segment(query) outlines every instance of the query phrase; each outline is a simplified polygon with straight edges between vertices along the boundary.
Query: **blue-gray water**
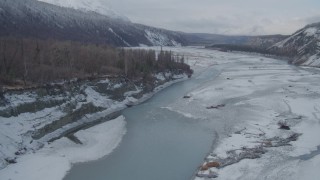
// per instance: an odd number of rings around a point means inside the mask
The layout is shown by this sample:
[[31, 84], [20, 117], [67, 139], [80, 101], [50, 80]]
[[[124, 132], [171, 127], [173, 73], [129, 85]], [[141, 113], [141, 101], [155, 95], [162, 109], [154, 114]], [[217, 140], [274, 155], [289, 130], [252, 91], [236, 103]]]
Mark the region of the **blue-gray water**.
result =
[[320, 154], [320, 146], [317, 146], [317, 149], [313, 151], [312, 151], [308, 154], [302, 155], [298, 157], [300, 159], [306, 161], [311, 159]]
[[165, 89], [143, 104], [124, 110], [123, 114], [127, 122], [127, 132], [119, 146], [109, 155], [99, 160], [80, 164], [76, 164], [65, 178], [65, 180], [141, 180], [186, 180], [190, 179], [197, 168], [202, 162], [211, 148], [214, 137], [214, 130], [208, 127], [204, 120], [190, 119], [175, 112], [162, 108], [177, 100], [182, 98], [188, 92], [215, 78], [217, 72], [212, 69], [204, 72], [198, 76], [189, 80], [175, 84]]

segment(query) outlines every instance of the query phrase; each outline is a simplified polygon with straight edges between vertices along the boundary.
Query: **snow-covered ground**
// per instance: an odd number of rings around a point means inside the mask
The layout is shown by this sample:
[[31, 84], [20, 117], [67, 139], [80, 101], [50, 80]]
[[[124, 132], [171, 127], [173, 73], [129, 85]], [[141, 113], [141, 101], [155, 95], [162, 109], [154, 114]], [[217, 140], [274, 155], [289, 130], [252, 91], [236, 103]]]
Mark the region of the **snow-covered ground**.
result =
[[[203, 165], [209, 162], [219, 162], [221, 167], [217, 168], [213, 167], [203, 171], [199, 170], [198, 176], [206, 176], [202, 178], [198, 177], [194, 179], [206, 179], [207, 175], [221, 179], [242, 179], [246, 180], [267, 179], [273, 180], [278, 179], [306, 179], [315, 180], [320, 177], [320, 138], [320, 75], [316, 69], [310, 68], [303, 68], [290, 65], [283, 61], [252, 55], [220, 52], [198, 49], [189, 51], [189, 55], [185, 55], [191, 65], [199, 71], [206, 66], [215, 66], [218, 76], [212, 81], [188, 93], [189, 98], [180, 100], [170, 105], [170, 109], [186, 115], [211, 121], [222, 121], [233, 125], [225, 128], [216, 130], [218, 134], [222, 135]], [[279, 123], [289, 126], [290, 130], [280, 129]], [[176, 48], [176, 53], [182, 53], [189, 50]]]
[[[91, 122], [95, 120], [106, 116], [111, 113], [125, 108], [128, 102], [133, 102], [138, 101], [132, 97], [128, 97], [124, 100], [120, 102], [112, 100], [108, 96], [104, 96], [95, 91], [91, 86], [83, 86], [83, 94], [77, 94], [72, 97], [67, 95], [49, 96], [40, 96], [35, 92], [24, 92], [20, 94], [5, 94], [6, 101], [10, 102], [3, 106], [2, 105], [0, 110], [7, 111], [19, 109], [21, 105], [26, 106], [41, 106], [41, 102], [45, 102], [49, 104], [53, 102], [61, 101], [61, 103], [53, 104], [53, 106], [48, 108], [39, 109], [34, 112], [30, 112], [28, 107], [26, 112], [18, 113], [13, 116], [1, 116], [0, 127], [0, 170], [7, 165], [4, 159], [14, 159], [18, 156], [30, 151], [35, 151], [41, 148], [45, 143], [51, 139], [56, 138], [66, 131], [82, 124]], [[103, 111], [91, 114], [89, 113], [85, 116], [78, 119], [74, 122], [66, 124], [60, 128], [39, 138], [32, 138], [32, 133], [41, 130], [47, 125], [56, 123], [68, 115], [67, 109], [71, 106], [75, 106], [72, 112], [79, 111], [88, 104], [105, 109]]]
[[83, 144], [76, 144], [67, 138], [62, 138], [46, 145], [40, 150], [33, 153], [31, 152], [17, 159], [17, 163], [11, 165], [0, 171], [0, 176], [2, 180], [42, 180], [40, 179], [54, 180], [63, 179], [73, 163], [84, 162], [100, 158], [112, 152], [121, 141], [122, 137], [126, 132], [124, 116], [121, 116], [114, 120], [103, 123], [88, 129], [79, 131], [74, 134]]

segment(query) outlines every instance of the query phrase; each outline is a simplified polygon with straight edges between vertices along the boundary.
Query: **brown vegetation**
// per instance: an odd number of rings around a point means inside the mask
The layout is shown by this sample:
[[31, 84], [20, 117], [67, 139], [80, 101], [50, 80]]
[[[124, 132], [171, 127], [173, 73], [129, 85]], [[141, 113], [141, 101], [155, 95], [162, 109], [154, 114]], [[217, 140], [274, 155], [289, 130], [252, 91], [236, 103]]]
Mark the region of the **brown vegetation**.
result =
[[220, 163], [218, 162], [209, 162], [205, 164], [206, 165], [201, 166], [200, 170], [203, 171], [210, 169], [208, 168], [216, 167], [216, 168], [220, 167]]
[[118, 75], [125, 76], [131, 79], [138, 78], [148, 79], [153, 73], [169, 71], [177, 73], [181, 72], [192, 73], [189, 66], [185, 64], [183, 57], [175, 56], [170, 52], [161, 51], [158, 56], [154, 50], [137, 50], [117, 48], [105, 45], [87, 44], [76, 42], [52, 40], [27, 39], [8, 37], [2, 37], [0, 40], [0, 87], [5, 85], [18, 86], [36, 85], [76, 78], [97, 77], [105, 75]]

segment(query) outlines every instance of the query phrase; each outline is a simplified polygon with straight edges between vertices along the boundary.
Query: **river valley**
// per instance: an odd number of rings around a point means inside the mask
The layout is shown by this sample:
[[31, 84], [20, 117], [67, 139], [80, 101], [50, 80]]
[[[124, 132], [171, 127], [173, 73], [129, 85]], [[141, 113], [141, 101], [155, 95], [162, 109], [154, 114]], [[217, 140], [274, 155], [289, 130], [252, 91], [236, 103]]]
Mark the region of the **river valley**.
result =
[[[187, 62], [195, 71], [194, 75], [189, 79], [174, 84], [169, 87], [165, 88], [143, 103], [121, 111], [122, 116], [116, 119], [89, 129], [79, 131], [75, 134], [84, 144], [75, 144], [68, 139], [64, 138], [55, 141], [34, 154], [28, 154], [18, 159], [18, 163], [0, 171], [0, 177], [14, 180], [23, 177], [29, 180], [36, 180], [35, 176], [26, 177], [32, 171], [36, 173], [40, 168], [42, 173], [52, 174], [49, 180], [84, 180], [88, 179], [103, 180], [123, 180], [127, 179], [140, 180], [172, 180], [205, 179], [209, 177], [214, 177], [218, 179], [270, 179], [284, 179], [289, 178], [298, 180], [301, 176], [316, 174], [317, 170], [311, 167], [320, 162], [317, 150], [320, 143], [319, 139], [312, 137], [319, 137], [320, 121], [320, 99], [319, 69], [293, 66], [284, 61], [262, 56], [255, 54], [229, 53], [191, 47], [166, 48], [185, 57]], [[205, 170], [200, 170], [199, 166], [216, 160], [221, 164], [221, 168], [212, 167]], [[287, 130], [280, 129], [278, 124], [284, 124], [288, 126]], [[47, 157], [35, 161], [39, 155]], [[257, 148], [261, 154], [255, 154]]]

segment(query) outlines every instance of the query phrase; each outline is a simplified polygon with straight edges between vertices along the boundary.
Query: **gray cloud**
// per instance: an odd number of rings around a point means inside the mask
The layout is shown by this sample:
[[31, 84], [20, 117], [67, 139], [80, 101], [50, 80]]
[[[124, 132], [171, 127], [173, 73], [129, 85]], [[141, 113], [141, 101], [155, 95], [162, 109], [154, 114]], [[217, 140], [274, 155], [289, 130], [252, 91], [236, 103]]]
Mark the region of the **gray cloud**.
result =
[[224, 34], [242, 34], [246, 35], [269, 34], [290, 34], [309, 23], [320, 21], [320, 0], [95, 0], [105, 2], [114, 10], [126, 16], [134, 22], [174, 30], [189, 32], [217, 33]]
[[320, 15], [315, 15], [317, 16], [312, 16], [305, 19], [305, 22], [309, 23], [307, 24], [311, 23], [320, 22]]

